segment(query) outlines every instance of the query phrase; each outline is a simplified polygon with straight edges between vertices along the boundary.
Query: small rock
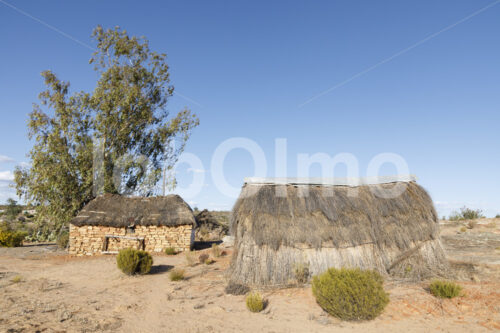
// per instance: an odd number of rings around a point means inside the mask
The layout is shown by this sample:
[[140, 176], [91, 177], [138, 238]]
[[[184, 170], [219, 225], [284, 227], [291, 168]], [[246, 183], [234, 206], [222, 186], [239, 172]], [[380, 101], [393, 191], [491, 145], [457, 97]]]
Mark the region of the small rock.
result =
[[200, 303], [201, 304], [197, 304], [192, 308], [197, 309], [201, 309], [205, 307], [205, 305]]
[[63, 311], [59, 316], [59, 321], [62, 322], [63, 322], [70, 319], [72, 316], [72, 314], [68, 311]]

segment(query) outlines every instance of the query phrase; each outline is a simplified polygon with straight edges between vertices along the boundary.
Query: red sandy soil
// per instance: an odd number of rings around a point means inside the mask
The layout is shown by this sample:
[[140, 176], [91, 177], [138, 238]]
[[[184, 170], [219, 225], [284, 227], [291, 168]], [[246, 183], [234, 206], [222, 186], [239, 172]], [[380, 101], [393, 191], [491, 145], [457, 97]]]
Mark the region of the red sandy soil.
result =
[[[116, 267], [115, 256], [73, 258], [51, 245], [26, 246], [22, 248], [0, 250], [0, 332], [182, 332], [379, 332], [399, 331], [410, 332], [486, 332], [500, 330], [500, 278], [497, 262], [500, 262], [500, 250], [496, 250], [496, 238], [488, 236], [486, 242], [474, 240], [476, 236], [483, 240], [483, 234], [500, 236], [500, 222], [496, 228], [479, 225], [465, 234], [459, 232], [460, 224], [443, 225], [444, 244], [449, 254], [451, 249], [461, 253], [457, 256], [449, 255], [451, 260], [470, 268], [466, 273], [456, 275], [464, 289], [464, 295], [454, 299], [437, 299], [426, 291], [429, 281], [414, 283], [387, 281], [385, 287], [390, 295], [390, 303], [380, 317], [368, 322], [343, 322], [329, 316], [316, 304], [309, 287], [261, 291], [270, 303], [262, 313], [250, 313], [245, 306], [244, 297], [224, 294], [225, 280], [224, 272], [229, 263], [230, 255], [218, 258], [213, 265], [199, 264], [193, 267], [188, 267], [183, 253], [175, 256], [155, 255], [152, 274], [131, 277], [123, 275]], [[170, 282], [168, 272], [173, 266], [186, 269], [186, 281]], [[475, 255], [481, 257], [478, 263], [462, 261], [465, 252], [468, 258]], [[462, 253], [457, 248], [457, 243], [465, 244]], [[197, 257], [202, 251], [211, 254], [210, 250], [197, 251]], [[491, 261], [485, 263], [484, 255]]]

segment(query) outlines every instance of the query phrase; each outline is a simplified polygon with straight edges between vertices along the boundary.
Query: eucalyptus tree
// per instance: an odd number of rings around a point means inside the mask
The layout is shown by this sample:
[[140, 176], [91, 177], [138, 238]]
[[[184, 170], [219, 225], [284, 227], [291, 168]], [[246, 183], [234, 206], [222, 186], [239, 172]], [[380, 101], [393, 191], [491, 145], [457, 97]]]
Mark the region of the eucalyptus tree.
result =
[[15, 169], [16, 192], [28, 203], [37, 207], [37, 220], [54, 221], [56, 229], [71, 218], [87, 203], [102, 192], [115, 193], [137, 193], [148, 196], [154, 194], [153, 190], [161, 178], [163, 168], [172, 168], [190, 136], [192, 129], [199, 124], [198, 117], [186, 108], [173, 115], [165, 107], [175, 88], [170, 83], [169, 69], [165, 55], [150, 50], [148, 40], [143, 37], [130, 36], [118, 27], [105, 30], [99, 25], [92, 35], [98, 45], [90, 60], [99, 78], [93, 91], [69, 93], [70, 83], [59, 80], [50, 70], [42, 73], [47, 89], [40, 94], [41, 105], [35, 104], [29, 117], [28, 134], [34, 145], [28, 155], [31, 163], [29, 167]]

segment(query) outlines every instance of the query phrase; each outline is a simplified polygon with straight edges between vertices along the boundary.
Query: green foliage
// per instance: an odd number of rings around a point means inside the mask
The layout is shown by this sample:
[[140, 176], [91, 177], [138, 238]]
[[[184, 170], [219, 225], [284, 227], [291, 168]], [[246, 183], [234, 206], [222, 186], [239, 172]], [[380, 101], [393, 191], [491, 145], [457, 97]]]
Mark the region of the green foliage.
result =
[[69, 239], [69, 233], [66, 231], [62, 231], [59, 235], [57, 239], [57, 244], [60, 249], [65, 249], [68, 247]]
[[374, 271], [366, 270], [344, 268], [340, 269], [330, 268], [325, 272], [317, 276], [313, 276], [312, 287], [313, 293], [319, 305], [328, 313], [343, 320], [369, 320], [378, 316], [389, 302], [388, 294], [383, 290], [383, 280], [380, 274]]
[[145, 251], [137, 250], [130, 248], [119, 251], [117, 258], [117, 265], [120, 270], [124, 273], [128, 275], [141, 274], [146, 274], [150, 272], [153, 263], [153, 259], [149, 253]]
[[[198, 118], [186, 108], [171, 117], [166, 108], [167, 100], [172, 96], [174, 88], [170, 84], [168, 67], [165, 54], [159, 54], [150, 50], [148, 41], [144, 38], [131, 37], [119, 28], [105, 30], [98, 25], [93, 34], [97, 44], [96, 50], [91, 59], [99, 77], [94, 91], [70, 93], [70, 83], [59, 80], [50, 70], [42, 73], [47, 89], [39, 95], [41, 105], [35, 104], [29, 117], [28, 130], [29, 138], [35, 142], [29, 154], [30, 168], [16, 168], [15, 179], [17, 193], [27, 203], [36, 207], [36, 218], [39, 223], [53, 221], [56, 234], [87, 203], [102, 192], [146, 195], [151, 195], [162, 175], [162, 168], [170, 170], [182, 152], [193, 128], [199, 124]], [[175, 185], [175, 180], [164, 176], [165, 184]]]
[[169, 274], [169, 277], [171, 281], [180, 281], [184, 279], [185, 270], [179, 268], [175, 268], [171, 270]]
[[139, 259], [138, 269], [137, 270], [139, 274], [148, 274], [151, 270], [151, 268], [153, 264], [153, 258], [148, 252], [140, 250], [137, 252]]
[[459, 212], [454, 212], [450, 215], [449, 220], [452, 221], [467, 220], [471, 220], [485, 217], [480, 209], [475, 210], [468, 208], [465, 206], [461, 208]]
[[308, 282], [310, 274], [309, 268], [309, 264], [307, 263], [296, 263], [294, 267], [294, 273], [296, 281], [300, 284], [304, 284]]
[[19, 247], [23, 245], [23, 242], [27, 235], [27, 233], [22, 231], [14, 231], [9, 227], [7, 223], [4, 223], [0, 224], [0, 247]]
[[15, 219], [22, 211], [22, 206], [18, 205], [16, 200], [10, 198], [8, 199], [7, 200], [7, 205], [4, 213], [7, 218], [11, 220]]
[[210, 265], [216, 262], [214, 261], [216, 260], [214, 260], [210, 258], [207, 259], [203, 262], [207, 265]]
[[171, 247], [169, 247], [165, 249], [165, 254], [168, 255], [175, 255], [177, 254], [177, 250], [176, 252], [175, 248]]
[[218, 245], [214, 243], [213, 245], [212, 243], [212, 255], [217, 258], [218, 257], [220, 257], [222, 252], [219, 246]]
[[500, 218], [500, 214], [498, 214], [494, 217], [496, 218]]
[[462, 290], [461, 286], [455, 283], [446, 281], [438, 280], [436, 280], [431, 283], [429, 287], [431, 294], [432, 294], [437, 297], [444, 298], [453, 298], [459, 296]]
[[247, 295], [245, 300], [247, 308], [252, 312], [259, 312], [263, 310], [265, 306], [265, 303], [263, 298], [259, 293], [255, 292], [252, 292]]

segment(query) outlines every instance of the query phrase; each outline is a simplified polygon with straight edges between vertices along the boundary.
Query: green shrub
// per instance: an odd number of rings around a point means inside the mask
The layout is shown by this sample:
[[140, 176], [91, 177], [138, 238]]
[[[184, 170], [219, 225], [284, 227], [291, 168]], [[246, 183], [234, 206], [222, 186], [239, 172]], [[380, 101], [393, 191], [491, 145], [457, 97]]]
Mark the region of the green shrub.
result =
[[176, 252], [175, 248], [171, 247], [169, 247], [165, 249], [165, 254], [168, 255], [175, 255], [177, 254], [177, 250]]
[[446, 281], [438, 280], [436, 280], [431, 283], [429, 287], [431, 294], [432, 294], [437, 297], [444, 298], [453, 298], [459, 296], [462, 290], [461, 286], [455, 283]]
[[207, 265], [211, 265], [211, 264], [215, 263], [215, 260], [209, 258], [207, 259], [206, 259], [204, 263]]
[[496, 218], [500, 218], [500, 214], [498, 214], [494, 217]]
[[57, 239], [57, 244], [60, 249], [66, 249], [68, 245], [69, 241], [69, 233], [66, 231], [62, 231], [64, 232], [61, 232]]
[[319, 305], [327, 312], [331, 315], [344, 320], [368, 320], [377, 317], [383, 310], [389, 301], [388, 295], [383, 288], [383, 280], [380, 274], [374, 271], [366, 270], [344, 268], [340, 269], [330, 268], [325, 272], [317, 276], [313, 276], [312, 287], [313, 293]]
[[148, 252], [140, 250], [137, 253], [139, 258], [139, 262], [138, 266], [137, 271], [140, 274], [148, 274], [151, 270], [151, 268], [153, 264], [153, 258]]
[[199, 259], [199, 262], [203, 264], [204, 263], [209, 259], [209, 255], [208, 254], [204, 254], [204, 253], [200, 255], [198, 259]]
[[119, 251], [117, 258], [117, 265], [119, 269], [123, 272], [128, 275], [139, 274], [146, 274], [150, 272], [153, 263], [153, 259], [149, 253], [145, 251], [137, 250], [130, 248]]
[[170, 271], [169, 276], [171, 281], [179, 281], [184, 279], [185, 270], [178, 268], [174, 268], [174, 269]]
[[216, 258], [221, 256], [221, 251], [220, 247], [216, 244], [213, 244], [212, 247], [212, 251], [213, 257], [215, 257]]
[[304, 284], [308, 282], [310, 274], [309, 268], [309, 264], [307, 263], [297, 263], [294, 267], [294, 273], [296, 281], [300, 284]]
[[452, 221], [467, 220], [471, 220], [485, 217], [482, 213], [482, 210], [479, 209], [475, 210], [468, 208], [464, 206], [464, 207], [461, 208], [459, 212], [454, 212], [450, 215], [449, 220]]
[[265, 303], [263, 298], [259, 293], [255, 292], [250, 292], [246, 297], [246, 305], [248, 309], [252, 312], [259, 312], [263, 310], [264, 308]]
[[22, 231], [15, 231], [11, 230], [9, 226], [5, 223], [0, 224], [0, 246], [3, 247], [18, 247], [23, 245], [24, 240], [27, 235], [27, 233]]

